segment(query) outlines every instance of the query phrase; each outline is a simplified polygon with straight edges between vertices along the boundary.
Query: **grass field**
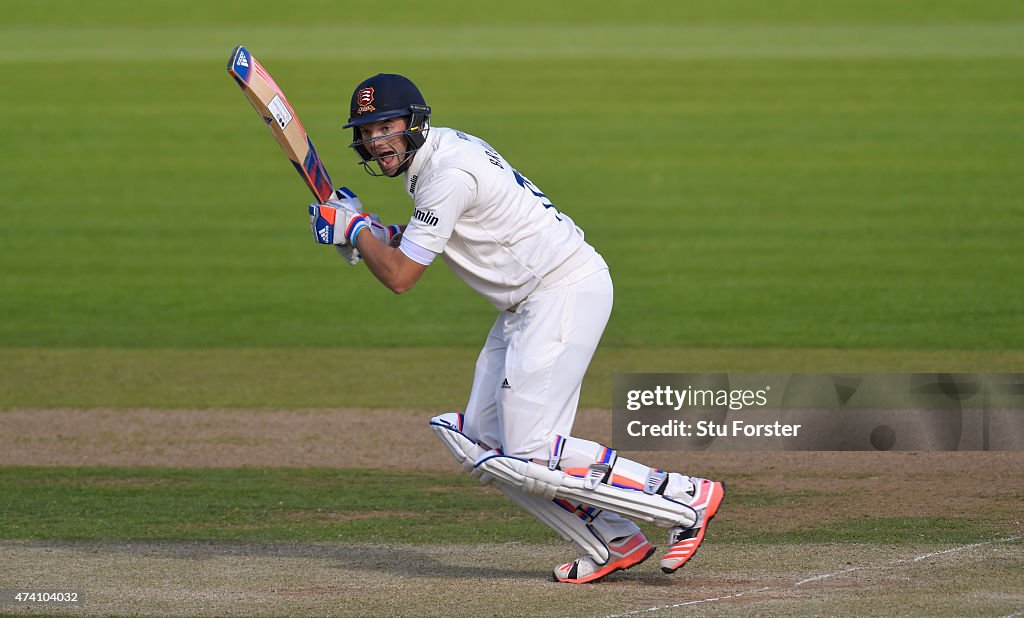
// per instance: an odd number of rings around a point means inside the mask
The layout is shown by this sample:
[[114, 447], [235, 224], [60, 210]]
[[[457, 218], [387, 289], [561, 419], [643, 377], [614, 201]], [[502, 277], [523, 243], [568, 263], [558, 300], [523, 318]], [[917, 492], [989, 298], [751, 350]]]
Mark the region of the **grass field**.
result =
[[[598, 586], [567, 589], [543, 581], [566, 547], [498, 495], [463, 478], [422, 427], [427, 416], [464, 405], [475, 357], [494, 311], [439, 265], [410, 294], [395, 296], [309, 239], [305, 190], [224, 70], [232, 46], [245, 43], [281, 83], [332, 173], [389, 222], [408, 219], [410, 205], [398, 183], [363, 175], [341, 129], [353, 85], [375, 72], [401, 72], [415, 79], [434, 109], [434, 122], [486, 138], [570, 214], [608, 261], [616, 286], [616, 309], [584, 387], [583, 406], [606, 409], [615, 372], [1024, 372], [1024, 4], [1012, 1], [925, 0], [842, 2], [725, 0], [678, 3], [423, 3], [124, 1], [5, 2], [0, 27], [3, 123], [0, 219], [0, 591], [17, 586], [78, 587], [92, 597], [73, 608], [0, 605], [0, 613], [61, 612], [95, 615], [806, 615], [1019, 615], [1024, 609], [1023, 458], [1019, 453], [877, 454], [769, 453], [732, 460], [658, 453], [651, 462], [727, 479], [732, 492], [705, 551], [676, 578], [663, 577], [648, 565]], [[592, 409], [580, 421], [595, 440], [609, 430]]]
[[274, 5], [153, 4], [138, 7], [40, 2], [11, 7], [0, 49], [7, 85], [0, 97], [6, 115], [2, 275], [0, 342], [14, 346], [76, 347], [351, 346], [351, 317], [375, 316], [359, 336], [359, 346], [479, 345], [492, 311], [443, 269], [431, 269], [423, 286], [396, 300], [363, 269], [354, 272], [309, 239], [304, 192], [221, 65], [235, 42], [245, 42], [279, 78], [330, 168], [388, 220], [406, 220], [410, 206], [398, 183], [368, 178], [353, 163], [341, 125], [352, 85], [374, 70], [402, 70], [416, 77], [435, 111], [435, 121], [485, 136], [579, 223], [608, 260], [617, 284], [617, 306], [605, 340], [618, 346], [802, 347], [956, 349], [1020, 349], [1024, 344], [1020, 285], [1024, 143], [1020, 119], [1024, 97], [1024, 32], [1018, 3], [991, 3], [975, 16], [970, 3], [903, 3], [901, 9], [823, 9], [812, 3], [785, 3], [771, 20], [752, 2], [623, 20], [612, 4], [580, 20], [572, 10], [543, 7], [512, 20], [465, 14], [456, 22], [434, 7], [429, 38], [402, 20], [381, 46], [369, 21], [342, 19], [343, 35], [310, 7], [276, 25]]

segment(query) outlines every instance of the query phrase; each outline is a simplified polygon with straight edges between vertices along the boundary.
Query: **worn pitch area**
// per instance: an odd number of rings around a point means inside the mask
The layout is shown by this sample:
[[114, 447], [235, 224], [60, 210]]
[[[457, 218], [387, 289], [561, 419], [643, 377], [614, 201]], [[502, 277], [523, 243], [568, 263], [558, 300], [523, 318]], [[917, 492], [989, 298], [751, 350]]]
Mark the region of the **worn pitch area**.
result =
[[[1024, 550], [1014, 509], [1005, 504], [1024, 488], [1024, 457], [1015, 453], [697, 453], [632, 453], [661, 467], [725, 478], [735, 491], [765, 498], [725, 505], [703, 549], [687, 568], [672, 576], [661, 575], [654, 560], [593, 586], [559, 586], [546, 580], [549, 567], [571, 556], [564, 543], [526, 544], [503, 538], [477, 545], [328, 542], [161, 542], [17, 540], [0, 542], [0, 585], [75, 586], [88, 594], [83, 605], [65, 608], [6, 605], [0, 611], [117, 615], [592, 615], [664, 615], [855, 614], [1012, 615], [1024, 607]], [[426, 427], [426, 414], [403, 410], [58, 410], [12, 410], [1, 413], [0, 465], [215, 467], [373, 467], [458, 472], [453, 462]], [[771, 536], [859, 518], [924, 517], [990, 517], [994, 533], [990, 539], [964, 543], [921, 536], [920, 543], [768, 542]], [[578, 418], [578, 435], [607, 441], [608, 412], [585, 409]], [[745, 534], [729, 533], [742, 522]]]

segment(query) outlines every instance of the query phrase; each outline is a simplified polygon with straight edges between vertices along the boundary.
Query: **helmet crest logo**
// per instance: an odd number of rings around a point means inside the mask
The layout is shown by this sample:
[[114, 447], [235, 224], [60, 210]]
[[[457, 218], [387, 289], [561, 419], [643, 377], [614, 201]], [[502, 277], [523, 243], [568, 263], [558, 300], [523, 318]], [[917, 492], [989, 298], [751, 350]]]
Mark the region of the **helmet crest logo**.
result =
[[372, 104], [374, 100], [374, 87], [367, 87], [359, 90], [356, 97], [358, 106], [357, 113], [361, 114], [375, 111], [375, 107]]

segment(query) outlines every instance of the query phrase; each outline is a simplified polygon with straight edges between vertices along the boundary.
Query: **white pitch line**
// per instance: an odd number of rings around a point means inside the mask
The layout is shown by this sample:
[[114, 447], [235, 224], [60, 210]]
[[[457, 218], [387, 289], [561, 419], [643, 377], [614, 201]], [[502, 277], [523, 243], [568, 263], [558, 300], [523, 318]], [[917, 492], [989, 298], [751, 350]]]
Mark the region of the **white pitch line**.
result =
[[[829, 573], [821, 574], [808, 577], [795, 582], [787, 588], [794, 588], [812, 582], [833, 578], [864, 569], [884, 569], [906, 563], [917, 562], [933, 557], [941, 556], [994, 544], [1019, 540], [1021, 536], [1012, 536], [997, 539], [949, 548], [909, 558], [898, 559], [881, 564], [856, 566]], [[604, 618], [622, 618], [687, 606], [716, 602], [770, 590], [785, 590], [786, 586], [776, 586], [748, 590], [726, 595], [634, 610], [623, 613], [605, 616]], [[1014, 617], [1021, 616], [1024, 611], [1009, 615]]]
[[669, 605], [649, 607], [645, 609], [635, 610], [624, 613], [606, 616], [605, 618], [620, 618], [675, 608], [712, 602], [740, 597], [749, 594], [771, 590], [771, 587], [754, 589], [717, 597], [682, 602]]
[[1008, 537], [1005, 538], [965, 545], [932, 552], [911, 558], [897, 559], [881, 565], [865, 565], [857, 566], [830, 573], [814, 576], [795, 582], [794, 586], [800, 586], [807, 583], [827, 579], [863, 569], [870, 568], [876, 569], [881, 568], [888, 568], [909, 562], [918, 562], [932, 557], [949, 554], [995, 543], [1015, 540], [1020, 537]]
[[794, 586], [798, 586], [815, 581], [823, 580], [859, 570], [864, 567], [853, 567], [830, 573], [818, 575], [807, 578], [794, 583]]

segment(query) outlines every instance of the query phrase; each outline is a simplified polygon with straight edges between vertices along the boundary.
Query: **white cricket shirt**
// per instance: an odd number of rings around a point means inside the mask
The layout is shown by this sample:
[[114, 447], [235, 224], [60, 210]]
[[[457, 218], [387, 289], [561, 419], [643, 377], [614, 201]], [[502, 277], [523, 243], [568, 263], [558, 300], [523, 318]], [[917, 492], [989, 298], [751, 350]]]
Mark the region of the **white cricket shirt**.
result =
[[583, 264], [597, 252], [584, 241], [584, 234], [567, 215], [556, 210], [540, 190], [516, 170], [485, 142], [475, 137], [450, 128], [430, 127], [423, 147], [417, 151], [405, 175], [406, 189], [413, 199], [414, 211], [402, 239], [440, 255], [457, 276], [501, 310], [515, 306], [535, 289], [546, 276], [550, 279], [568, 274], [574, 266]]

